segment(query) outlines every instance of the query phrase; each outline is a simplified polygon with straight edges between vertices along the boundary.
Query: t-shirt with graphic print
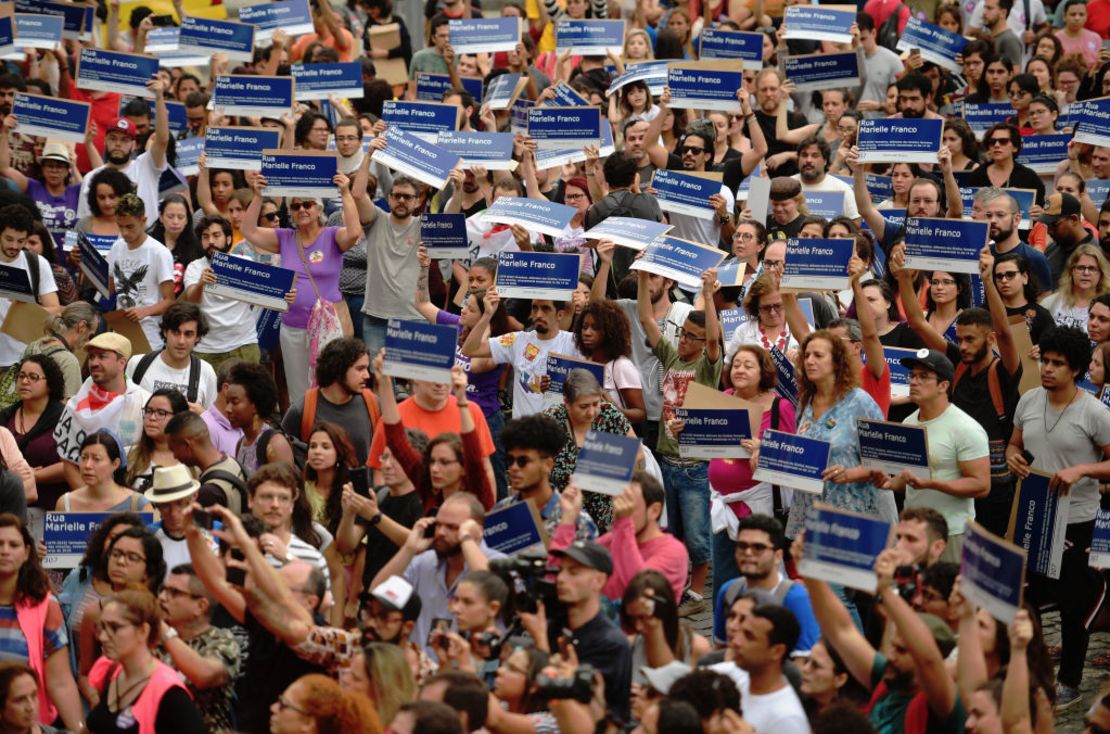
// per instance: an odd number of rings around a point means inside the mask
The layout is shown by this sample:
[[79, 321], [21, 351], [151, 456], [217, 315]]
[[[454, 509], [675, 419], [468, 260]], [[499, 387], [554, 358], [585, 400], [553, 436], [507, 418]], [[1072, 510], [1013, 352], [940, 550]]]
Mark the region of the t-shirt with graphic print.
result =
[[716, 389], [719, 384], [723, 363], [719, 355], [717, 362], [711, 362], [704, 350], [696, 360], [690, 361], [681, 360], [676, 347], [665, 339], [660, 339], [653, 350], [664, 369], [662, 388], [663, 403], [657, 451], [660, 455], [672, 458], [679, 458], [678, 439], [666, 427], [667, 421], [674, 418], [676, 409], [684, 404], [687, 388], [691, 381]]
[[[133, 249], [122, 239], [118, 239], [113, 245], [107, 256], [110, 275], [114, 282], [117, 309], [151, 306], [161, 301], [160, 284], [168, 282], [172, 283], [174, 275], [172, 254], [163, 244], [148, 236], [139, 247]], [[140, 325], [152, 349], [162, 348], [163, 344], [159, 328], [160, 316], [147, 316], [140, 321]]]

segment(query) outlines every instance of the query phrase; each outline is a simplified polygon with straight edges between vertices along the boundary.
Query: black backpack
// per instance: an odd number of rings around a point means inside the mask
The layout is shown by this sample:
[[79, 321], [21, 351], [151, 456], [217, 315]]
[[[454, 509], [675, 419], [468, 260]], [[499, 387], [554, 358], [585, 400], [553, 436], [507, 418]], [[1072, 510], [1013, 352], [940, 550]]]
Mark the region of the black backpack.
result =
[[23, 253], [27, 266], [33, 296], [37, 302], [40, 279], [39, 260], [37, 254], [25, 249]]
[[886, 18], [878, 29], [876, 39], [878, 44], [891, 50], [897, 52], [897, 44], [900, 37], [899, 28], [900, 13], [903, 5], [900, 1], [896, 7]]
[[[200, 360], [195, 354], [191, 354], [186, 398], [189, 403], [196, 403], [198, 399], [200, 375], [202, 370]], [[137, 364], [131, 379], [135, 384], [139, 384], [154, 361], [165, 349], [160, 349], [143, 356]]]
[[270, 441], [275, 433], [284, 436], [289, 443], [293, 454], [295, 468], [299, 473], [303, 471], [306, 464], [307, 452], [307, 443], [287, 434], [283, 429], [272, 425], [267, 425], [258, 439], [256, 445], [256, 459], [259, 466], [269, 463], [267, 456], [268, 446]]
[[202, 473], [198, 480], [201, 484], [218, 483], [224, 491], [228, 501], [228, 509], [240, 517], [248, 506], [248, 490], [246, 482], [240, 477], [225, 469], [214, 469]]

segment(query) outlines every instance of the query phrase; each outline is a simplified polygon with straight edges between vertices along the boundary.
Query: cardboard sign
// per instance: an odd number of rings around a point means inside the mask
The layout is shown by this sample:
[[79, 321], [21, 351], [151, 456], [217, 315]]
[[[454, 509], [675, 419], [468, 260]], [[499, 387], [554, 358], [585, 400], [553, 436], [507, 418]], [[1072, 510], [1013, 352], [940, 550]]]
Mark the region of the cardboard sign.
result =
[[241, 22], [253, 24], [256, 28], [254, 40], [256, 45], [271, 43], [273, 34], [279, 29], [284, 29], [290, 37], [312, 33], [314, 29], [308, 0], [277, 0], [279, 1], [259, 4], [240, 8], [238, 17]]
[[727, 395], [714, 389], [691, 381], [688, 386], [682, 407], [676, 409], [676, 417], [685, 420], [684, 430], [678, 434], [680, 457], [706, 460], [716, 458], [750, 458], [750, 452], [741, 446], [741, 440], [751, 440], [758, 432], [762, 416], [761, 407], [732, 395]]
[[763, 435], [758, 458], [758, 466], [753, 475], [754, 480], [782, 485], [805, 492], [822, 494], [825, 482], [821, 475], [828, 466], [832, 445], [828, 442], [774, 430], [766, 430]]
[[1086, 143], [1097, 146], [1110, 146], [1110, 97], [1102, 97], [1072, 104], [1072, 114], [1077, 118], [1077, 123], [1073, 140], [1080, 143]]
[[459, 164], [460, 158], [434, 144], [425, 141], [396, 127], [388, 127], [384, 135], [388, 146], [383, 150], [375, 150], [371, 159], [379, 162], [391, 169], [410, 176], [436, 189], [443, 189], [451, 170]]
[[210, 266], [217, 279], [216, 284], [205, 286], [206, 291], [211, 294], [223, 296], [280, 312], [287, 312], [289, 305], [284, 297], [294, 288], [296, 274], [293, 270], [261, 263], [220, 252], [213, 252], [210, 262]]
[[842, 290], [849, 287], [848, 264], [854, 253], [854, 239], [793, 239], [788, 241], [784, 267], [780, 285], [782, 288], [793, 289]]
[[718, 266], [725, 257], [725, 253], [718, 249], [668, 235], [663, 235], [644, 248], [642, 256], [633, 263], [630, 269], [641, 270], [669, 278], [682, 285], [697, 289], [701, 287], [701, 276], [705, 271]]
[[388, 319], [385, 341], [385, 359], [382, 371], [389, 376], [437, 382], [451, 384], [451, 370], [455, 363], [455, 354], [458, 341], [458, 327], [449, 325], [440, 325], [419, 321], [404, 321], [397, 319]]
[[996, 124], [1004, 122], [1018, 113], [1008, 102], [998, 103], [973, 103], [963, 102], [962, 107], [962, 115], [978, 139], [982, 139], [986, 131]]
[[605, 382], [604, 372], [605, 365], [573, 357], [551, 353], [547, 355], [546, 375], [550, 380], [546, 391], [546, 395], [562, 395], [567, 374], [574, 369], [582, 369], [588, 371], [596, 378], [599, 385], [604, 386]]
[[782, 397], [788, 400], [797, 408], [798, 402], [798, 386], [794, 366], [785, 354], [774, 345], [768, 352], [776, 369], [776, 392]]
[[0, 332], [8, 335], [16, 341], [26, 344], [35, 341], [43, 336], [46, 324], [53, 317], [50, 313], [36, 303], [30, 303], [15, 301], [10, 306], [2, 325], [0, 325]]
[[[46, 554], [43, 560], [43, 567], [49, 569], [70, 569], [78, 566], [86, 551], [92, 535], [102, 523], [116, 514], [108, 512], [46, 512], [43, 529], [43, 541], [46, 547]], [[144, 512], [139, 514], [146, 526], [153, 526], [154, 518], [153, 513]]]
[[623, 49], [626, 24], [624, 20], [563, 19], [556, 26], [556, 54], [568, 53], [583, 56], [605, 56], [609, 54], [620, 54]]
[[255, 117], [269, 117], [278, 119], [292, 111], [295, 98], [293, 77], [217, 75], [212, 102], [214, 108], [219, 114]]
[[131, 344], [133, 355], [148, 353], [153, 350], [140, 324], [131, 320], [121, 311], [110, 311], [104, 314], [104, 320], [109, 330], [127, 338]]
[[227, 127], [217, 127], [209, 126], [203, 139], [203, 149], [207, 157], [207, 165], [213, 169], [253, 170], [257, 168], [264, 151], [279, 148], [281, 140], [281, 130], [274, 128]]
[[672, 229], [673, 225], [630, 217], [608, 217], [601, 222], [585, 232], [583, 236], [589, 240], [610, 239], [617, 245], [640, 251], [645, 248], [652, 242]]
[[388, 100], [383, 103], [381, 118], [391, 127], [398, 126], [403, 128], [405, 132], [431, 143], [435, 142], [438, 132], [454, 132], [458, 126], [459, 110], [458, 106], [437, 103]]
[[39, 95], [17, 92], [13, 103], [12, 112], [19, 124], [18, 132], [27, 135], [38, 136], [70, 142], [83, 143], [88, 125], [91, 105], [89, 103]]
[[28, 271], [22, 268], [11, 265], [0, 264], [0, 298], [5, 298], [26, 303], [37, 303], [36, 295], [33, 291]]
[[527, 86], [528, 80], [520, 73], [511, 72], [507, 74], [503, 74], [491, 80], [487, 86], [483, 100], [483, 106], [491, 110], [500, 110], [509, 109]]
[[956, 61], [956, 56], [961, 54], [970, 40], [959, 33], [952, 32], [931, 23], [925, 22], [912, 12], [897, 42], [896, 49], [902, 52], [908, 52], [916, 48], [923, 59], [957, 74], [962, 73], [963, 69]]
[[1069, 516], [1070, 494], [1053, 493], [1049, 488], [1051, 475], [1032, 469], [1028, 477], [1018, 480], [1007, 530], [1006, 539], [1025, 550], [1029, 570], [1053, 579], [1059, 579]]
[[650, 185], [661, 210], [665, 212], [682, 214], [705, 220], [715, 220], [717, 215], [708, 199], [712, 196], [721, 194], [721, 184], [711, 179], [683, 172], [664, 169], [655, 169]]
[[612, 80], [606, 92], [607, 97], [616, 94], [623, 86], [636, 81], [642, 81], [648, 85], [650, 91], [653, 96], [661, 94], [663, 89], [667, 86], [669, 77], [668, 62], [664, 61], [652, 61], [629, 66], [625, 73]]
[[550, 543], [541, 517], [532, 502], [527, 500], [515, 503], [500, 509], [494, 509], [486, 514], [483, 533], [486, 546], [506, 555], [510, 555], [542, 547], [546, 548]]
[[433, 142], [448, 153], [461, 157], [460, 166], [465, 169], [472, 169], [479, 166], [491, 170], [515, 170], [518, 164], [512, 159], [514, 139], [512, 133], [457, 131], [440, 131]]
[[966, 525], [960, 572], [962, 579], [961, 591], [969, 601], [987, 610], [991, 615], [1007, 624], [1012, 622], [1018, 610], [1022, 607], [1025, 576], [1026, 551], [994, 535], [973, 521], [968, 521]]
[[185, 16], [181, 21], [179, 36], [179, 49], [185, 52], [207, 54], [224, 53], [230, 61], [249, 62], [253, 60], [255, 26], [248, 23], [190, 16]]
[[456, 55], [463, 54], [504, 52], [514, 50], [520, 41], [522, 30], [520, 17], [512, 16], [506, 17], [462, 19], [452, 19], [449, 23], [449, 42]]
[[501, 251], [498, 255], [498, 266], [495, 283], [498, 295], [505, 298], [548, 299], [555, 301], [569, 301], [577, 287], [580, 262], [579, 255], [571, 253], [527, 252]]
[[328, 199], [333, 198], [337, 195], [337, 187], [333, 180], [338, 170], [338, 162], [337, 153], [330, 151], [312, 151], [302, 150], [290, 151], [274, 149], [264, 151], [261, 160], [261, 174], [266, 178], [267, 183], [263, 190], [263, 196], [312, 197]]
[[915, 476], [924, 479], [930, 478], [927, 432], [925, 427], [859, 418], [857, 422], [857, 432], [862, 466], [878, 469], [888, 474], [898, 475], [906, 469]]
[[692, 62], [672, 62], [668, 64], [667, 85], [671, 93], [671, 107], [677, 109], [717, 110], [737, 114], [742, 110], [736, 91], [743, 85], [743, 62], [737, 58]]
[[361, 62], [345, 62], [309, 64], [296, 64], [291, 67], [291, 73], [295, 81], [295, 97], [298, 101], [327, 99], [332, 96], [350, 99], [364, 97], [364, 89]]
[[556, 237], [561, 236], [578, 210], [571, 207], [553, 202], [520, 197], [509, 197], [501, 196], [481, 215], [486, 222], [523, 226], [531, 230]]
[[1022, 138], [1022, 148], [1017, 157], [1017, 162], [1041, 174], [1051, 174], [1055, 172], [1057, 165], [1068, 157], [1067, 148], [1072, 136], [1067, 133], [1027, 136]]
[[428, 257], [435, 259], [467, 259], [469, 251], [469, 242], [466, 224], [466, 217], [463, 213], [425, 214], [421, 219], [421, 242], [426, 248]]
[[1110, 511], [1100, 509], [1097, 512], [1089, 556], [1089, 566], [1102, 569], [1110, 568]]
[[843, 53], [802, 55], [787, 57], [785, 61], [785, 71], [787, 79], [793, 81], [798, 91], [809, 91], [853, 87], [858, 86], [860, 79], [857, 53], [852, 51]]
[[785, 30], [783, 37], [787, 40], [801, 39], [805, 40], [826, 41], [848, 44], [852, 39], [850, 28], [855, 22], [857, 10], [856, 6], [844, 5], [792, 5], [785, 9], [783, 26]]
[[[62, 41], [64, 29], [64, 18], [60, 16], [18, 13], [14, 15], [15, 23], [15, 46], [19, 49], [27, 49], [52, 50]], [[18, 58], [23, 59], [23, 53], [17, 52]]]
[[894, 530], [890, 523], [873, 517], [840, 509], [818, 501], [805, 519], [805, 551], [798, 568], [800, 574], [806, 577], [823, 580], [874, 594], [877, 588], [877, 577], [873, 569], [879, 554], [889, 546]]
[[[420, 72], [413, 84], [413, 93], [416, 100], [431, 102], [442, 102], [445, 94], [453, 90], [454, 86], [449, 75]], [[483, 79], [476, 77], [464, 77], [459, 78], [462, 88], [470, 94], [474, 100], [481, 101], [483, 94]]]
[[600, 107], [553, 107], [539, 106], [528, 109], [528, 134], [540, 148], [550, 149], [579, 148], [589, 145], [600, 145], [602, 121]]
[[941, 140], [943, 119], [866, 119], [859, 123], [857, 145], [860, 151], [859, 163], [892, 163], [896, 162], [937, 163]]
[[640, 441], [634, 437], [589, 430], [583, 444], [579, 451], [571, 481], [581, 489], [615, 496], [621, 494], [630, 481], [640, 451]]
[[916, 270], [938, 270], [953, 273], [978, 273], [980, 251], [988, 244], [989, 224], [984, 221], [978, 221], [912, 217], [907, 220], [905, 236], [905, 267]]
[[146, 85], [158, 71], [159, 66], [157, 57], [120, 52], [82, 46], [78, 60], [75, 78], [77, 88], [94, 91], [115, 92], [145, 98], [154, 98], [155, 94]]
[[760, 71], [763, 66], [763, 52], [764, 34], [756, 32], [746, 32], [726, 30], [722, 28], [704, 28], [699, 37], [699, 59], [739, 59], [743, 61], [743, 69], [749, 71]]
[[109, 267], [104, 253], [96, 248], [90, 238], [82, 233], [77, 234], [77, 245], [80, 257], [80, 269], [88, 279], [91, 285], [105, 298], [109, 298]]

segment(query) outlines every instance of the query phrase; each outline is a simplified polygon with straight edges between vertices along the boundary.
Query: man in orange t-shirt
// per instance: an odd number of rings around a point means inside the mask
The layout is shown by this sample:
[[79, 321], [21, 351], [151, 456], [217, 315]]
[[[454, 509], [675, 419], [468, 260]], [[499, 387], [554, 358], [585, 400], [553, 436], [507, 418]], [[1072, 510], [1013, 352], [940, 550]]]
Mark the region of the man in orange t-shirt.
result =
[[314, 0], [311, 6], [315, 33], [300, 37], [290, 50], [291, 61], [296, 62], [302, 61], [305, 52], [311, 44], [318, 41], [327, 47], [337, 51], [342, 62], [350, 62], [357, 59], [360, 50], [355, 44], [353, 34], [343, 26], [340, 19], [330, 5], [330, 0]]

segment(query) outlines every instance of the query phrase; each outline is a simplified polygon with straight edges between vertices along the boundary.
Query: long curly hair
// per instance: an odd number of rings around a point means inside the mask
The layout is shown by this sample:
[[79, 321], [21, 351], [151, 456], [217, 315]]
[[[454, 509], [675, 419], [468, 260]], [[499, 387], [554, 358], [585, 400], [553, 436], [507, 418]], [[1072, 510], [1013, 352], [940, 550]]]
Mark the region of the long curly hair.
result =
[[581, 314], [574, 329], [575, 343], [580, 353], [586, 355], [588, 352], [582, 341], [582, 327], [586, 318], [592, 318], [595, 329], [601, 332], [602, 336], [590, 355], [594, 361], [606, 363], [623, 356], [627, 357], [631, 355], [631, 326], [629, 320], [621, 308], [611, 301], [596, 301], [588, 304]]
[[830, 344], [834, 375], [834, 400], [842, 399], [849, 391], [859, 386], [859, 376], [847, 347], [841, 339], [830, 331], [822, 329], [810, 333], [801, 342], [796, 370], [798, 386], [799, 410], [803, 412], [816, 395], [817, 387], [808, 377], [804, 368], [805, 358], [809, 345], [818, 340], [822, 340]]
[[299, 703], [305, 714], [314, 720], [318, 734], [379, 734], [383, 731], [377, 713], [368, 698], [358, 694], [345, 691], [333, 680], [321, 674], [308, 674], [298, 680], [305, 690], [305, 695]]

